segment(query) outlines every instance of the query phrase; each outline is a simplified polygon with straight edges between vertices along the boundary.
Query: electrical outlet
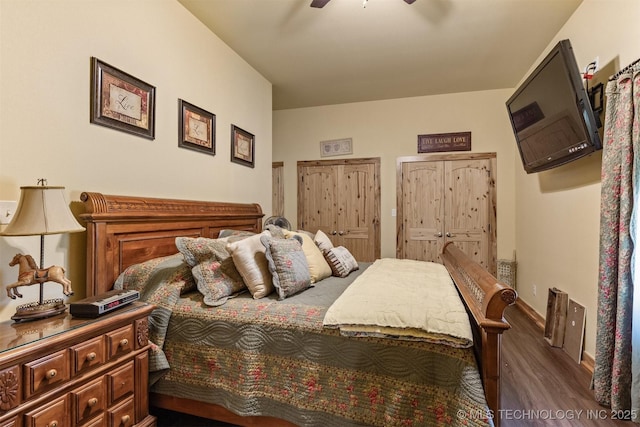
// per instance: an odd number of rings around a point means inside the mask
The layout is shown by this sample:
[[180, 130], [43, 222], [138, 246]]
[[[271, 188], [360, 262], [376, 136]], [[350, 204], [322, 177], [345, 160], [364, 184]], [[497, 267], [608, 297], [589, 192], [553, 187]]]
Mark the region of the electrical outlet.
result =
[[17, 208], [17, 201], [0, 201], [0, 224], [9, 224], [14, 215]]
[[537, 294], [537, 287], [534, 283], [532, 286], [532, 290], [533, 296], [536, 296]]

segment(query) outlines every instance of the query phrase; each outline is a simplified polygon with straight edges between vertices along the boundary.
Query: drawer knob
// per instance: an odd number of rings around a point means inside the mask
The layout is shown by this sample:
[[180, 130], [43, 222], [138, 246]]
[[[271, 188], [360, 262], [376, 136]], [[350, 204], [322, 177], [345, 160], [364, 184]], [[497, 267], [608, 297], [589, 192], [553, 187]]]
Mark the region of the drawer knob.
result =
[[98, 403], [98, 399], [94, 397], [88, 400], [88, 405], [89, 407], [93, 407]]
[[123, 338], [120, 342], [120, 347], [126, 347], [129, 343], [129, 342], [127, 338]]
[[55, 419], [54, 421], [52, 421], [47, 425], [50, 427], [58, 427], [58, 423]]
[[46, 377], [48, 379], [52, 379], [57, 375], [57, 371], [56, 369], [52, 369], [47, 372]]
[[129, 423], [131, 418], [130, 415], [124, 415], [121, 419], [121, 424], [123, 424], [125, 425]]
[[95, 352], [90, 352], [92, 353], [87, 354], [86, 359], [90, 362], [95, 360], [97, 356]]

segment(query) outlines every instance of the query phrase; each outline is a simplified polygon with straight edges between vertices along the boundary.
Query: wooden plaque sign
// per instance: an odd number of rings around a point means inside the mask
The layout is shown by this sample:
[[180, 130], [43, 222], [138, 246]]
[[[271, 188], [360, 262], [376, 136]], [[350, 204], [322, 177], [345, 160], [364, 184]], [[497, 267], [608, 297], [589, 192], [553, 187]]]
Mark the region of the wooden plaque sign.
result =
[[450, 151], [471, 151], [471, 132], [458, 132], [456, 133], [428, 134], [424, 135], [418, 135], [418, 153], [424, 153]]

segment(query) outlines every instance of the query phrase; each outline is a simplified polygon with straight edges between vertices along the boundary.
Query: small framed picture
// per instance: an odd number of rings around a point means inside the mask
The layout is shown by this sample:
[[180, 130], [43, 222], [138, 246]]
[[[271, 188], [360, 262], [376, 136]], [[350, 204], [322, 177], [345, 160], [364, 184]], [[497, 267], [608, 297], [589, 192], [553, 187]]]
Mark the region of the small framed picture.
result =
[[320, 141], [320, 151], [321, 157], [344, 155], [353, 154], [352, 142], [352, 138], [346, 138], [344, 139], [340, 139], [324, 141]]
[[231, 125], [231, 161], [240, 164], [253, 168], [255, 159], [254, 151], [255, 149], [255, 136], [252, 134], [234, 125]]
[[183, 100], [179, 98], [179, 127], [178, 146], [208, 154], [215, 155], [215, 115]]
[[155, 139], [155, 87], [147, 83], [103, 62], [92, 56], [92, 76], [90, 100], [90, 122], [96, 124], [108, 127], [150, 139]]

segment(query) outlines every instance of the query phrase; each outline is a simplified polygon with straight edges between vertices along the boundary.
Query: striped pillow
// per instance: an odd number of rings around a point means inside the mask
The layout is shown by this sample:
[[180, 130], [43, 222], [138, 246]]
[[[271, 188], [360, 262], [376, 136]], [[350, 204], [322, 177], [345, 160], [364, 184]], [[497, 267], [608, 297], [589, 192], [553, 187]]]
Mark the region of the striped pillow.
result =
[[358, 263], [350, 252], [344, 246], [340, 246], [329, 249], [323, 253], [332, 271], [333, 275], [339, 277], [346, 277], [353, 271], [359, 269]]

